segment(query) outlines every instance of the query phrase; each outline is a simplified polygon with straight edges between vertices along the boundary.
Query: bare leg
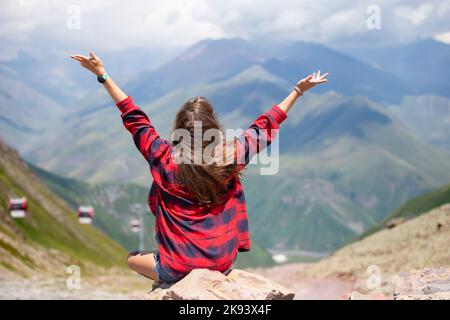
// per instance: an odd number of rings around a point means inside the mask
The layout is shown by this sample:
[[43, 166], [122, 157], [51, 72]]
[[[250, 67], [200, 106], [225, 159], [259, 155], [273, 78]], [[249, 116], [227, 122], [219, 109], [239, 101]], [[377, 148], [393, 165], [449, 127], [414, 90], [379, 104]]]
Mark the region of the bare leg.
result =
[[153, 280], [157, 281], [159, 280], [157, 274], [155, 270], [156, 265], [154, 253], [149, 251], [134, 251], [129, 254], [127, 259], [129, 267], [134, 271], [144, 276]]

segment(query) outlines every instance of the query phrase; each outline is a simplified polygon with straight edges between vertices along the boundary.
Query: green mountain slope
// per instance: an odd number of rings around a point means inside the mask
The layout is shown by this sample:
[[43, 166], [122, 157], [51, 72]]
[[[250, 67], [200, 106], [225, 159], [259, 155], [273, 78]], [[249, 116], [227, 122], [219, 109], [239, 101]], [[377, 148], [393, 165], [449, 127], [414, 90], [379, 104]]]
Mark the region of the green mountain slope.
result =
[[66, 201], [73, 210], [77, 210], [79, 205], [84, 205], [93, 206], [95, 211], [95, 218], [93, 221], [93, 225], [104, 232], [113, 239], [118, 242], [129, 251], [135, 250], [139, 248], [139, 234], [131, 232], [129, 225], [132, 219], [139, 219], [139, 212], [133, 212], [133, 205], [140, 204], [144, 213], [145, 247], [148, 251], [156, 248], [154, 238], [154, 219], [152, 214], [148, 211], [146, 201], [148, 193], [148, 189], [136, 184], [114, 183], [109, 183], [91, 184], [78, 180], [63, 177], [41, 169], [35, 166], [31, 166], [32, 169], [39, 177], [52, 191]]
[[428, 193], [415, 197], [407, 202], [399, 208], [392, 213], [393, 214], [388, 217], [392, 218], [399, 217], [414, 217], [420, 215], [437, 207], [450, 202], [450, 185], [446, 185]]
[[406, 202], [401, 206], [388, 215], [387, 217], [365, 232], [359, 238], [363, 238], [372, 234], [384, 228], [385, 228], [387, 222], [393, 219], [398, 218], [404, 218], [408, 219], [416, 217], [425, 213], [433, 209], [445, 204], [450, 203], [450, 185], [446, 185], [431, 191], [412, 198]]
[[[66, 265], [73, 264], [80, 266], [87, 273], [93, 272], [99, 267], [124, 267], [126, 252], [121, 246], [93, 227], [79, 224], [73, 211], [62, 200], [47, 189], [31, 171], [29, 167], [21, 160], [17, 153], [2, 142], [0, 142], [0, 253], [0, 268], [4, 268], [9, 272], [16, 272], [27, 276], [31, 272], [48, 272], [64, 274]], [[24, 220], [11, 219], [8, 209], [8, 197], [27, 196], [29, 215]]]

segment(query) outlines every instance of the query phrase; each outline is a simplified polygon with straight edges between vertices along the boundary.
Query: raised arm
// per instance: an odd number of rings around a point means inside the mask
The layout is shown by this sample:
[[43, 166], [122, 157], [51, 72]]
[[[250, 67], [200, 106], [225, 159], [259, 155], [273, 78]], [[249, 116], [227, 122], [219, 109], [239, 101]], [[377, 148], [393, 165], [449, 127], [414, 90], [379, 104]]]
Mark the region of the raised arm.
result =
[[103, 85], [121, 112], [123, 123], [127, 130], [132, 134], [135, 144], [146, 160], [152, 164], [155, 159], [159, 158], [162, 154], [166, 152], [169, 147], [166, 141], [160, 138], [148, 117], [139, 107], [134, 104], [133, 100], [124, 93], [107, 74], [101, 59], [92, 52], [90, 52], [90, 56], [78, 55], [72, 55], [71, 58], [80, 62], [80, 65], [87, 69], [97, 76], [100, 80], [103, 79]]
[[236, 140], [237, 161], [243, 168], [248, 164], [254, 155], [262, 151], [266, 147], [270, 145], [275, 138], [281, 124], [287, 117], [287, 114], [301, 95], [316, 85], [327, 82], [328, 73], [321, 75], [319, 70], [317, 73], [314, 73], [301, 80], [296, 84], [291, 92], [285, 99], [257, 118], [247, 130]]
[[314, 73], [299, 81], [294, 87], [290, 94], [281, 102], [277, 105], [287, 114], [291, 108], [297, 100], [301, 95], [315, 86], [315, 85], [327, 82], [328, 73], [321, 75], [320, 70], [316, 73]]
[[108, 76], [103, 64], [102, 60], [92, 52], [89, 53], [90, 56], [78, 55], [71, 55], [71, 58], [80, 62], [80, 65], [87, 69], [97, 76], [97, 77], [101, 77], [106, 78], [103, 84], [104, 87], [107, 91], [116, 104], [126, 99], [127, 95], [118, 87], [112, 79]]

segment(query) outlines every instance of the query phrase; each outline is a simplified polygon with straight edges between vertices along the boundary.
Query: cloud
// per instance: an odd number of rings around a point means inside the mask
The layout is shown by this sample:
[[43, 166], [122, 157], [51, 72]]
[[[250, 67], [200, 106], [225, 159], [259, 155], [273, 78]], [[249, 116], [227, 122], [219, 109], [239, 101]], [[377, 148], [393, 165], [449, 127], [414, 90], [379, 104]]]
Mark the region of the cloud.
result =
[[435, 35], [434, 38], [439, 41], [449, 44], [450, 44], [450, 31], [442, 33], [440, 33]]
[[[450, 0], [441, 1], [435, 0], [422, 1], [414, 0], [351, 1], [319, 0], [314, 1], [300, 0], [228, 0], [173, 0], [167, 1], [145, 0], [124, 1], [116, 0], [103, 1], [97, 0], [2, 0], [0, 4], [0, 40], [2, 44], [0, 51], [0, 57], [10, 56], [20, 49], [41, 51], [50, 50], [97, 48], [107, 50], [141, 46], [153, 47], [162, 46], [186, 46], [205, 38], [243, 37], [249, 39], [281, 40], [301, 40], [325, 42], [334, 42], [367, 39], [371, 41], [409, 41], [415, 38], [443, 33], [449, 31], [450, 11]], [[371, 5], [379, 6], [381, 15], [381, 29], [376, 31], [368, 29], [366, 23], [368, 16], [366, 8]], [[79, 29], [75, 22], [79, 21]]]

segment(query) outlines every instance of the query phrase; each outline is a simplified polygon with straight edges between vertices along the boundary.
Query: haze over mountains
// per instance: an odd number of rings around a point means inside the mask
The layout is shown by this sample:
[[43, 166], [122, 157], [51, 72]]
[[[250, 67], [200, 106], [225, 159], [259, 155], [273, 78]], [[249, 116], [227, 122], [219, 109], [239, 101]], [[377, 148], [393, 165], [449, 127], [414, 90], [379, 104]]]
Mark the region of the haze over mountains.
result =
[[[319, 69], [330, 73], [329, 83], [307, 93], [290, 113], [280, 133], [280, 172], [274, 176], [260, 176], [255, 173], [256, 168], [249, 168], [245, 182], [251, 228], [256, 241], [265, 247], [286, 250], [330, 251], [346, 243], [384, 218], [388, 213], [413, 196], [449, 182], [450, 174], [448, 122], [450, 118], [450, 102], [449, 77], [441, 68], [450, 64], [449, 46], [432, 40], [424, 40], [391, 48], [385, 56], [353, 50], [354, 56], [314, 43], [297, 42], [274, 46], [262, 45], [238, 39], [201, 41], [158, 67], [123, 79], [110, 73], [148, 114], [162, 135], [168, 138], [175, 113], [184, 100], [200, 94], [211, 100], [226, 127], [245, 128], [260, 113], [283, 99], [295, 82], [305, 75]], [[77, 72], [69, 78], [81, 77], [83, 83], [59, 81], [50, 89], [30, 84], [6, 71], [4, 63], [0, 69], [1, 92], [0, 98], [2, 137], [32, 163], [65, 176], [93, 182], [135, 182], [148, 186], [151, 182], [145, 162], [135, 149], [131, 138], [122, 125], [119, 114], [107, 96], [96, 87], [95, 79]], [[60, 96], [61, 90], [77, 91], [93, 90], [68, 106], [69, 98]], [[111, 62], [104, 58], [107, 68]], [[137, 53], [137, 59], [146, 59]]]

